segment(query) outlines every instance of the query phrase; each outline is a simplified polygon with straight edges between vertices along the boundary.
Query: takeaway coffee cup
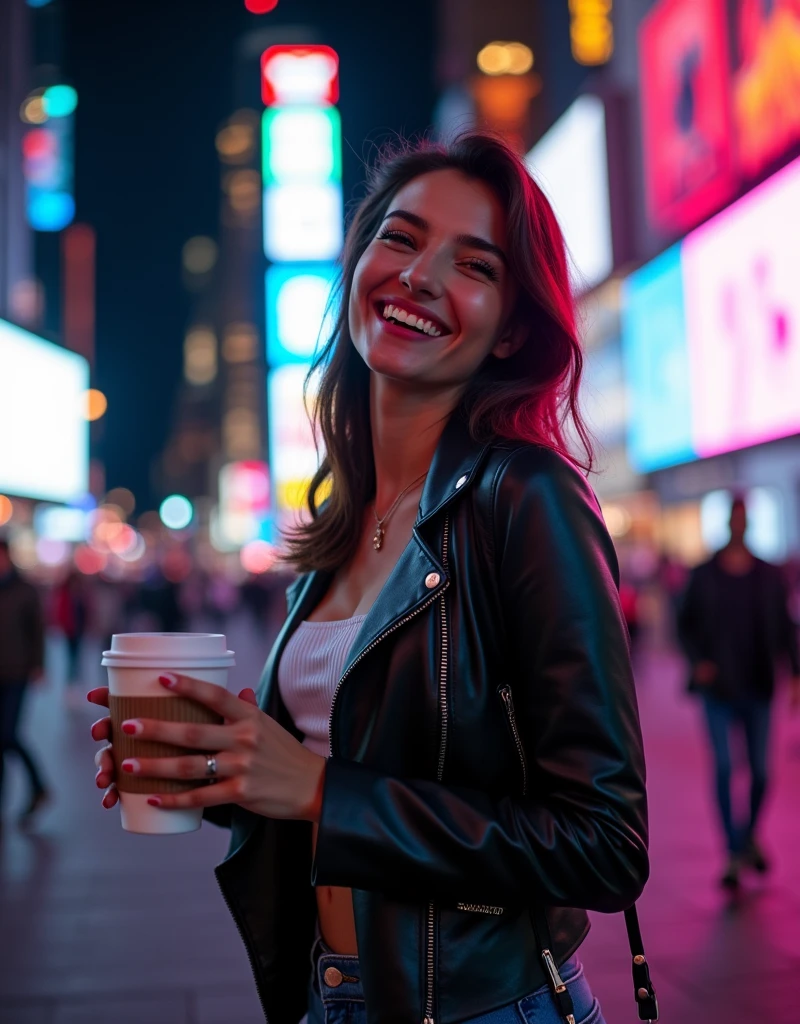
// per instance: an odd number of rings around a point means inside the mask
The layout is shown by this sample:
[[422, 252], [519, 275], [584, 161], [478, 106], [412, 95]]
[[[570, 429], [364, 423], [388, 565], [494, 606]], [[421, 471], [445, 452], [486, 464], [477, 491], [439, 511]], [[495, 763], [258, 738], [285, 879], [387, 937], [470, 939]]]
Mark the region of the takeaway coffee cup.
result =
[[134, 776], [119, 770], [122, 761], [129, 757], [159, 757], [180, 756], [192, 752], [183, 747], [131, 737], [122, 732], [120, 723], [131, 718], [146, 718], [185, 722], [218, 723], [222, 720], [206, 706], [190, 699], [173, 694], [159, 682], [159, 675], [169, 672], [187, 675], [226, 688], [228, 671], [235, 663], [233, 652], [227, 649], [226, 637], [220, 634], [164, 633], [113, 634], [110, 650], [103, 652], [102, 663], [108, 670], [113, 752], [117, 768], [116, 781], [120, 799], [122, 828], [128, 831], [146, 834], [176, 834], [200, 829], [203, 809], [163, 809], [147, 804], [148, 795], [181, 792], [207, 784], [204, 780], [166, 780]]

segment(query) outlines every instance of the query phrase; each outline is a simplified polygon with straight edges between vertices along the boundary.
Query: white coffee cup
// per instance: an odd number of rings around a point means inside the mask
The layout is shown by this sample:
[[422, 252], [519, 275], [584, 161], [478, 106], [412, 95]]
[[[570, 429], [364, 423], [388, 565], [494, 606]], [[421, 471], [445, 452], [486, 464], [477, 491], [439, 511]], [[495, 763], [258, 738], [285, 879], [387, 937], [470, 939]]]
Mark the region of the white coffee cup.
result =
[[[110, 650], [103, 652], [102, 665], [107, 667], [115, 760], [118, 768], [125, 755], [122, 748], [135, 747], [137, 741], [122, 734], [119, 728], [122, 719], [136, 716], [185, 721], [209, 721], [210, 710], [197, 703], [177, 696], [159, 683], [159, 676], [167, 672], [182, 674], [225, 688], [229, 669], [235, 664], [234, 653], [228, 650], [225, 635], [219, 634], [164, 633], [113, 634]], [[146, 834], [174, 834], [195, 831], [202, 826], [202, 808], [168, 809], [153, 807], [147, 803], [148, 796], [159, 792], [174, 791], [176, 787], [186, 788], [187, 784], [125, 775], [118, 771], [117, 786], [120, 799], [122, 828], [128, 831]], [[167, 708], [163, 702], [178, 700]], [[177, 755], [182, 752], [176, 749], [168, 752]]]

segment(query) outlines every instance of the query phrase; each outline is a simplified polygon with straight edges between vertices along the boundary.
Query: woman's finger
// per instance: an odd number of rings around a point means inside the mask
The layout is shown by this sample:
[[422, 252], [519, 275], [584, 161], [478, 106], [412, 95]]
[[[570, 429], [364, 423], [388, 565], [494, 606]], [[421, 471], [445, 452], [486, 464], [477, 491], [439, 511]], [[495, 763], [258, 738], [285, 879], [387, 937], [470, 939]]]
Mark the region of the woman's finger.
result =
[[111, 719], [107, 717], [98, 720], [92, 724], [90, 731], [93, 739], [97, 741], [107, 740], [111, 740]]
[[227, 720], [235, 722], [243, 720], [251, 715], [252, 711], [248, 701], [242, 700], [227, 691], [224, 687], [218, 686], [187, 676], [174, 673], [165, 673], [159, 676], [159, 682], [167, 689], [175, 694], [193, 699], [215, 711]]
[[111, 745], [109, 744], [97, 750], [94, 757], [95, 765], [100, 769], [106, 770], [113, 769], [114, 764]]
[[107, 707], [109, 706], [109, 692], [108, 687], [101, 687], [90, 690], [85, 697], [89, 702]]
[[119, 798], [117, 789], [115, 785], [111, 784], [106, 791], [102, 799], [102, 804], [106, 809], [110, 809], [117, 803]]
[[[204, 754], [187, 756], [156, 758], [129, 758], [122, 761], [121, 770], [127, 773], [151, 778], [193, 780], [207, 779], [208, 759]], [[223, 754], [216, 757], [216, 772], [213, 777], [218, 779], [229, 778], [241, 774], [241, 767], [238, 761], [228, 755]]]
[[[121, 722], [121, 729], [127, 735], [134, 736], [139, 740], [156, 741], [196, 750], [206, 750], [213, 752], [232, 749], [240, 744], [242, 738], [235, 726], [176, 722], [148, 719], [130, 719]], [[249, 726], [239, 727], [249, 730]]]
[[234, 803], [242, 799], [241, 794], [238, 790], [238, 783], [236, 779], [230, 778], [217, 784], [208, 786], [202, 786], [177, 794], [161, 794], [149, 796], [147, 801], [150, 805], [161, 807], [165, 809], [179, 809], [215, 806], [228, 803]]

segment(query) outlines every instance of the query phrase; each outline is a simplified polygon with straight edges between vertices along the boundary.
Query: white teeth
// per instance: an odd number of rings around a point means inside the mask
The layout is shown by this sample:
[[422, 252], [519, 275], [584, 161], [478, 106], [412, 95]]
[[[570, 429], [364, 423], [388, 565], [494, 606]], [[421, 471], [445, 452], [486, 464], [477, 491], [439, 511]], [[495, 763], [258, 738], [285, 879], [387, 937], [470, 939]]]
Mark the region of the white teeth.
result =
[[384, 305], [383, 315], [384, 319], [393, 319], [430, 336], [435, 337], [441, 336], [441, 331], [433, 325], [433, 322], [419, 317], [391, 304]]

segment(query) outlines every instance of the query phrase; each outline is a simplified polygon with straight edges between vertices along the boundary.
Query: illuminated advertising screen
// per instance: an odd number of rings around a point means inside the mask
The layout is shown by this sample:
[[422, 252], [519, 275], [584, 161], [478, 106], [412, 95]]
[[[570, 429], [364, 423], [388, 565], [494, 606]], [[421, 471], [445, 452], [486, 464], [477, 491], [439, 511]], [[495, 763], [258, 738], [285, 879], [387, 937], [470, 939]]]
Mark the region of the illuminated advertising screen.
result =
[[277, 44], [266, 49], [261, 58], [262, 101], [267, 108], [276, 104], [299, 103], [323, 105], [334, 105], [339, 99], [338, 56], [334, 50], [324, 45], [311, 45]]
[[275, 184], [267, 186], [264, 195], [264, 247], [267, 258], [274, 262], [305, 261], [315, 260], [324, 261], [334, 260], [341, 250], [343, 242], [343, 210], [341, 185], [333, 182]]
[[541, 139], [526, 156], [526, 164], [550, 201], [563, 232], [569, 255], [574, 289], [579, 292], [595, 286], [608, 276], [613, 268], [613, 259], [605, 115], [604, 103], [598, 97], [586, 95], [578, 99]]
[[85, 393], [89, 386], [89, 366], [84, 358], [0, 319], [0, 492], [56, 502], [71, 502], [88, 491], [89, 465], [89, 425], [85, 417]]
[[269, 364], [275, 366], [291, 363], [309, 363], [314, 357], [318, 343], [324, 344], [332, 334], [334, 316], [332, 310], [325, 316], [337, 274], [336, 264], [322, 264], [273, 265], [267, 270], [266, 279], [267, 313], [267, 356]]
[[797, 285], [797, 269], [800, 265], [800, 235], [786, 227], [800, 223], [800, 163], [798, 159], [688, 236], [684, 241], [630, 277], [623, 291], [623, 335], [627, 381], [630, 394], [629, 450], [632, 462], [643, 471], [728, 452], [800, 432], [800, 290]]
[[800, 247], [800, 161], [795, 161], [687, 237], [682, 248], [682, 257], [693, 388], [692, 416], [695, 445], [700, 455], [711, 455], [800, 432], [800, 289], [798, 285]]
[[266, 463], [255, 460], [245, 460], [226, 464], [220, 469], [218, 482], [219, 490], [219, 501], [214, 526], [214, 541], [221, 550], [234, 550], [259, 537], [262, 525], [269, 515], [270, 503], [269, 470]]
[[690, 366], [685, 318], [680, 247], [676, 245], [629, 277], [623, 288], [622, 328], [624, 360], [628, 387], [629, 417], [628, 455], [636, 470], [646, 472], [696, 458], [691, 432]]
[[341, 181], [341, 128], [339, 112], [333, 107], [290, 106], [266, 109], [262, 118], [263, 180], [268, 183]]
[[315, 394], [313, 386], [308, 391], [309, 412], [304, 404], [303, 387], [309, 368], [308, 364], [289, 364], [272, 369], [268, 375], [268, 409], [270, 464], [272, 479], [273, 508], [280, 518], [291, 518], [305, 508], [309, 483], [318, 466], [319, 461], [314, 441], [309, 414], [313, 409]]
[[736, 0], [734, 30], [735, 48], [733, 82], [733, 106], [738, 160], [743, 171], [748, 176], [758, 175], [773, 160], [800, 140], [800, 5], [794, 0], [765, 3], [754, 0]]
[[667, 233], [683, 232], [720, 207], [733, 195], [737, 182], [733, 144], [726, 0], [660, 0], [641, 23], [639, 44], [642, 122], [648, 210], [653, 225]]

